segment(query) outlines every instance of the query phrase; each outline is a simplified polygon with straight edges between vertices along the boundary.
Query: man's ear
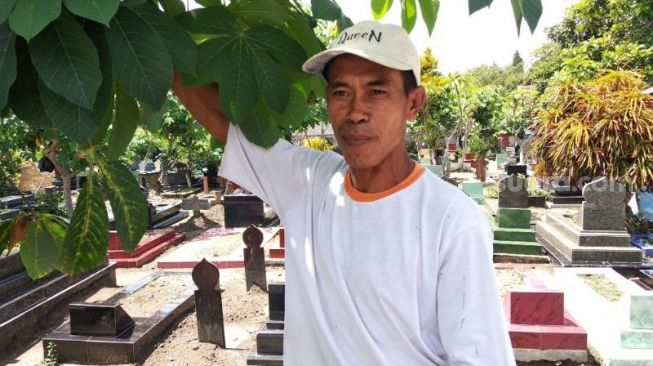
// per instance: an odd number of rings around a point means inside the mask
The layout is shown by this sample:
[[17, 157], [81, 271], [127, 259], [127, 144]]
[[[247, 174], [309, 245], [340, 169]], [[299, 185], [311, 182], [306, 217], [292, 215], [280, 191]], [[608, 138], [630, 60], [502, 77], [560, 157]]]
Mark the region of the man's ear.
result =
[[414, 120], [417, 114], [421, 108], [426, 98], [425, 94], [425, 90], [422, 86], [418, 86], [418, 87], [409, 92], [408, 98], [409, 100], [409, 106], [407, 120]]

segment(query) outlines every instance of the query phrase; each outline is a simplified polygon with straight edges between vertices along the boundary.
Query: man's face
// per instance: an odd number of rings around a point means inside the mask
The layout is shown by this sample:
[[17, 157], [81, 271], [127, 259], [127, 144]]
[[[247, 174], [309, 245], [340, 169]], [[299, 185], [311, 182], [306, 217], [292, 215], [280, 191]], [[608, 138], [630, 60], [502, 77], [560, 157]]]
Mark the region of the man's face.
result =
[[379, 166], [383, 161], [396, 154], [405, 155], [405, 121], [414, 119], [423, 101], [424, 93], [421, 87], [415, 89], [406, 95], [403, 85], [403, 79], [400, 71], [383, 66], [353, 55], [347, 54], [335, 57], [330, 63], [328, 72], [327, 109], [338, 143], [349, 166], [355, 169], [367, 169]]

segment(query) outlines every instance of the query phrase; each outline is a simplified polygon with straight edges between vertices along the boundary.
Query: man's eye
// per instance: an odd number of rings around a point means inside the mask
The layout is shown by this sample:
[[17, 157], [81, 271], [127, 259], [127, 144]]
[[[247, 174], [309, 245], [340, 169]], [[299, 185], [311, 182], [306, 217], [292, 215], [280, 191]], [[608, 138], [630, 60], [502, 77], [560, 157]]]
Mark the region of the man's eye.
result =
[[348, 95], [347, 91], [343, 90], [335, 90], [333, 93], [333, 95], [339, 97], [343, 97]]
[[373, 89], [371, 92], [372, 95], [381, 95], [386, 94], [385, 90]]

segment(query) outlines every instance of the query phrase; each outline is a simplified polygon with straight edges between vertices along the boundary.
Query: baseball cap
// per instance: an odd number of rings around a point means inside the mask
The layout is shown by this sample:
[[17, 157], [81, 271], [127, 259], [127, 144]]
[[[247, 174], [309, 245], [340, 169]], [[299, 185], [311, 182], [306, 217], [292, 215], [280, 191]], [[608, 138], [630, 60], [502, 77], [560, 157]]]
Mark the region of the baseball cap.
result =
[[405, 30], [397, 25], [385, 24], [374, 21], [362, 21], [342, 31], [337, 38], [330, 43], [327, 49], [314, 55], [305, 62], [302, 67], [305, 72], [315, 74], [320, 74], [328, 62], [335, 57], [342, 54], [352, 54], [387, 67], [398, 70], [412, 70], [418, 84], [420, 79], [420, 59], [416, 49]]

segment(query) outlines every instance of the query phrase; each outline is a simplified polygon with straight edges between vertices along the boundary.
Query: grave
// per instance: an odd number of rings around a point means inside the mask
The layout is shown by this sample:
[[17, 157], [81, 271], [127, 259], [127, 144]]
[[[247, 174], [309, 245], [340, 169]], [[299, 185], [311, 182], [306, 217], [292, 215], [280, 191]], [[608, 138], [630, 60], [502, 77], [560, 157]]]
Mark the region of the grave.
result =
[[269, 318], [257, 335], [256, 340], [256, 347], [249, 355], [247, 361], [247, 365], [283, 366], [283, 342], [284, 324], [285, 302], [285, 283], [270, 283], [268, 286], [269, 312]]
[[264, 239], [264, 234], [258, 229], [252, 225], [244, 231], [242, 237], [246, 247], [243, 251], [245, 269], [246, 289], [248, 292], [254, 284], [264, 291], [267, 291], [267, 284], [265, 262], [265, 253], [261, 245]]
[[200, 210], [206, 210], [210, 209], [214, 205], [218, 203], [217, 198], [215, 194], [202, 194], [198, 195], [196, 194], [189, 197], [187, 197], [182, 200], [182, 204], [181, 209], [186, 210], [193, 210], [194, 205], [198, 205]]
[[181, 212], [181, 203], [174, 204], [166, 203], [154, 204], [148, 203], [148, 227], [151, 229], [166, 227], [189, 216], [187, 212]]
[[498, 153], [497, 155], [496, 153], [495, 159], [497, 166], [497, 167], [501, 167], [508, 163], [508, 155], [504, 153]]
[[483, 184], [479, 182], [463, 182], [461, 187], [462, 191], [479, 204], [485, 201], [483, 189]]
[[574, 205], [581, 204], [584, 200], [581, 189], [574, 185], [571, 185], [563, 180], [559, 182], [554, 182], [552, 185], [554, 192], [552, 199], [552, 203], [555, 205]]
[[645, 257], [653, 257], [653, 233], [649, 233], [645, 234], [631, 234], [631, 243], [640, 249]]
[[0, 221], [7, 220], [11, 219], [19, 215], [21, 211], [18, 209], [0, 209]]
[[5, 209], [10, 209], [22, 206], [24, 204], [33, 203], [35, 199], [34, 195], [30, 194], [25, 195], [13, 195], [2, 197], [0, 199], [0, 208]]
[[585, 265], [640, 266], [642, 259], [642, 252], [630, 244], [630, 235], [626, 232], [624, 223], [625, 207], [625, 188], [619, 183], [611, 182], [604, 178], [600, 178], [584, 186], [583, 191], [584, 202], [577, 220], [567, 218], [558, 210], [549, 210], [542, 219], [536, 223], [536, 237], [553, 257], [564, 266], [573, 265]]
[[439, 177], [442, 177], [443, 175], [443, 169], [442, 165], [426, 165], [427, 170]]
[[528, 270], [523, 273], [527, 288], [523, 289], [512, 290], [504, 300], [504, 308], [508, 325], [509, 334], [516, 360], [529, 362], [542, 360], [551, 361], [556, 361], [569, 359], [576, 362], [587, 362], [587, 333], [565, 309], [564, 292], [559, 290], [550, 289], [541, 282], [534, 271]]
[[[635, 283], [625, 278], [610, 268], [555, 268], [555, 280], [565, 291], [565, 302], [569, 311], [588, 334], [588, 343], [604, 365], [617, 366], [646, 366], [651, 365], [653, 358], [653, 348], [638, 348], [645, 345], [640, 342], [648, 337], [639, 338], [644, 333], [648, 333], [645, 329], [639, 328], [644, 331], [639, 334], [629, 333], [624, 338], [624, 331], [628, 332], [638, 329], [637, 326], [646, 326], [646, 319], [650, 319], [650, 292], [643, 289]], [[600, 279], [603, 283], [599, 285], [593, 285], [586, 280], [590, 275]], [[640, 299], [641, 303], [632, 303], [632, 297]]]
[[229, 228], [242, 227], [247, 227], [250, 225], [259, 225], [263, 224], [264, 218], [264, 210], [263, 201], [258, 197], [254, 195], [243, 195], [225, 194], [223, 197], [223, 201], [225, 221], [225, 227]]
[[192, 277], [194, 282], [198, 289], [194, 293], [195, 305], [198, 327], [198, 341], [205, 342], [216, 344], [222, 348], [226, 348], [225, 337], [225, 332], [223, 311], [220, 284], [220, 276], [218, 268], [205, 259], [195, 266], [192, 272]]
[[39, 320], [47, 316], [66, 299], [93, 284], [99, 284], [107, 286], [115, 286], [115, 264], [104, 264], [95, 270], [72, 277], [56, 273], [39, 280], [34, 281], [27, 275], [20, 260], [19, 252], [0, 258], [0, 335], [0, 351], [4, 350], [14, 339], [19, 337], [28, 330], [39, 328]]
[[152, 233], [146, 233], [133, 251], [129, 252], [123, 251], [117, 231], [110, 231], [109, 236], [109, 244], [108, 257], [110, 261], [115, 262], [118, 268], [132, 268], [139, 267], [151, 261], [157, 257], [167, 249], [184, 241], [186, 235], [176, 233], [173, 229], [163, 233], [156, 234]]
[[529, 200], [527, 188], [527, 180], [517, 175], [509, 175], [499, 181], [499, 191], [498, 206], [506, 208], [529, 208]]
[[[155, 314], [149, 317], [130, 317], [118, 304], [124, 299], [147, 286], [159, 277], [174, 274], [163, 272], [155, 272], [99, 304], [73, 304], [69, 307], [70, 313], [70, 321], [65, 323], [43, 339], [44, 355], [47, 355], [47, 348], [49, 343], [53, 343], [57, 350], [59, 362], [90, 364], [105, 364], [134, 363], [142, 361], [142, 357], [148, 353], [153, 345], [157, 343], [166, 330], [179, 318], [193, 309], [194, 303], [193, 295], [194, 287], [190, 286], [180, 291], [177, 297], [168, 303], [163, 305]], [[75, 312], [88, 315], [75, 316]], [[79, 333], [80, 328], [85, 331]]]
[[531, 217], [531, 213], [529, 209], [512, 208], [505, 208], [499, 207], [494, 224], [494, 238], [493, 247], [495, 255], [513, 255], [524, 256], [540, 262], [549, 262], [541, 245], [536, 241], [535, 234], [530, 225]]
[[507, 175], [518, 175], [516, 174], [522, 175], [527, 178], [527, 167], [528, 166], [524, 165], [506, 164], [508, 165], [505, 165], [505, 170]]
[[632, 294], [630, 300], [629, 323], [627, 328], [621, 332], [621, 347], [629, 349], [648, 349], [653, 351], [653, 294], [647, 293], [645, 294]]
[[281, 227], [278, 232], [279, 234], [279, 240], [278, 247], [273, 247], [269, 248], [269, 258], [284, 259], [285, 257], [285, 228]]

